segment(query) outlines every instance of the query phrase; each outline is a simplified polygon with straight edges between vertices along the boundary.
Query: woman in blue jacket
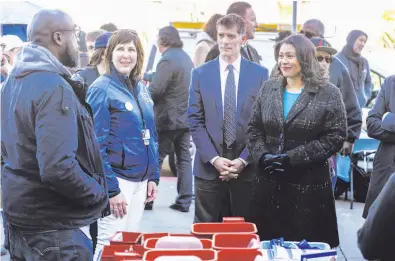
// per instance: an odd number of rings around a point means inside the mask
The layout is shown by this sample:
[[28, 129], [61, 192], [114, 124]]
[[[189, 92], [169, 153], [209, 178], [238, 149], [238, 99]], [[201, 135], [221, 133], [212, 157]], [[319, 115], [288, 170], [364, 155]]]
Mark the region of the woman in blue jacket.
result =
[[155, 199], [156, 195], [156, 189], [159, 179], [159, 163], [157, 137], [154, 119], [153, 102], [145, 85], [140, 81], [140, 77], [144, 58], [142, 44], [136, 32], [132, 30], [120, 30], [111, 37], [108, 43], [105, 55], [106, 73], [98, 78], [91, 86], [88, 91], [87, 100], [93, 110], [96, 132], [101, 151], [110, 198], [111, 215], [98, 221], [98, 240], [94, 260], [99, 260], [104, 245], [108, 244], [111, 237], [118, 231], [138, 231], [144, 208], [144, 204]]

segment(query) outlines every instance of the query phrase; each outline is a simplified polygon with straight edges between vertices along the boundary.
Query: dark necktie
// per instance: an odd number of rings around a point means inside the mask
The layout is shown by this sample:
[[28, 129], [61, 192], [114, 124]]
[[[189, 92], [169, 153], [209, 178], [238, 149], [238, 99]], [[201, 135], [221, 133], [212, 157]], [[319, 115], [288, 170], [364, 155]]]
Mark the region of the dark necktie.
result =
[[236, 88], [234, 74], [234, 69], [233, 65], [227, 65], [228, 74], [225, 87], [224, 102], [224, 136], [225, 142], [227, 146], [231, 146], [235, 142], [236, 138], [236, 110], [237, 106], [236, 101]]

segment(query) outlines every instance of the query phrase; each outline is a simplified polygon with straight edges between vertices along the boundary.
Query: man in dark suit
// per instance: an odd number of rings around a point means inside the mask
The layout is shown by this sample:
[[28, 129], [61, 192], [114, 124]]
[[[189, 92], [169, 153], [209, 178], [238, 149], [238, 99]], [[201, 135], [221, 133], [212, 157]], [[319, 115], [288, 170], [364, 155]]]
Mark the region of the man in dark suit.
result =
[[[165, 157], [170, 154], [175, 152], [177, 157], [177, 162], [178, 178], [177, 187], [178, 195], [174, 203], [169, 207], [175, 210], [183, 212], [188, 212], [192, 201], [192, 173], [191, 156], [189, 151], [190, 145], [190, 136], [187, 118], [187, 112], [190, 80], [193, 67], [193, 62], [187, 53], [182, 49], [183, 43], [176, 28], [171, 26], [167, 26], [159, 30], [157, 42], [159, 51], [162, 55], [154, 74], [145, 74], [144, 79], [151, 82], [149, 88], [154, 104], [156, 122], [156, 126], [159, 136], [159, 159], [161, 167]], [[146, 209], [152, 209], [152, 203], [146, 205]]]
[[188, 114], [190, 131], [197, 148], [194, 165], [195, 187], [195, 222], [215, 222], [220, 221], [220, 213], [226, 198], [230, 198], [231, 209], [234, 216], [247, 216], [251, 194], [252, 169], [249, 163], [249, 155], [246, 145], [245, 130], [252, 111], [252, 106], [262, 83], [268, 79], [268, 70], [263, 67], [241, 57], [240, 50], [242, 44], [246, 38], [246, 26], [244, 20], [239, 15], [231, 14], [220, 19], [217, 25], [218, 35], [219, 57], [193, 70], [190, 91]]
[[[226, 14], [230, 14], [234, 13], [242, 17], [246, 24], [246, 38], [245, 43], [241, 46], [240, 51], [242, 57], [250, 61], [260, 64], [262, 59], [259, 55], [256, 49], [247, 43], [248, 40], [254, 39], [256, 29], [258, 25], [255, 13], [250, 4], [246, 2], [233, 2], [229, 7]], [[216, 59], [220, 54], [219, 50], [218, 45], [214, 45], [207, 55], [206, 62]]]

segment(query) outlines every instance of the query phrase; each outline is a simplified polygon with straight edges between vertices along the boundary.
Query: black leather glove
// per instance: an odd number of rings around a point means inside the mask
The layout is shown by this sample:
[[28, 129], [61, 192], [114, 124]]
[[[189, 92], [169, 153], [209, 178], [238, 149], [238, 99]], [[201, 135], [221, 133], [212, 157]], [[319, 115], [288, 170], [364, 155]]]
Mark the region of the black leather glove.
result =
[[279, 154], [281, 155], [277, 155], [274, 158], [267, 160], [266, 168], [264, 168], [264, 172], [269, 172], [267, 173], [273, 174], [279, 172], [284, 172], [290, 169], [290, 159], [288, 155], [289, 154]]
[[275, 154], [271, 154], [267, 153], [268, 154], [262, 154], [262, 155], [259, 161], [259, 166], [261, 170], [263, 170], [271, 164], [271, 161], [274, 161], [275, 158], [279, 156], [280, 155]]

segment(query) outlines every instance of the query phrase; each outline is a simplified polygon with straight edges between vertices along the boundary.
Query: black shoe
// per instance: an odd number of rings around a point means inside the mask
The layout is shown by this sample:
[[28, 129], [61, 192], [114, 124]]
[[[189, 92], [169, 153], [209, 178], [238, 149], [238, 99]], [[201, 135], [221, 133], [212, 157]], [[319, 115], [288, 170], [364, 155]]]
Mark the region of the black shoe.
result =
[[175, 204], [173, 204], [169, 207], [174, 210], [186, 213], [189, 212], [189, 207], [187, 208], [181, 206], [174, 203]]
[[145, 210], [153, 210], [153, 202], [150, 202], [145, 205]]

